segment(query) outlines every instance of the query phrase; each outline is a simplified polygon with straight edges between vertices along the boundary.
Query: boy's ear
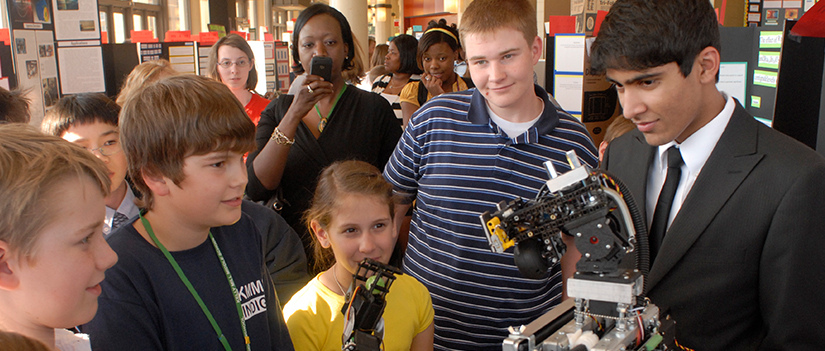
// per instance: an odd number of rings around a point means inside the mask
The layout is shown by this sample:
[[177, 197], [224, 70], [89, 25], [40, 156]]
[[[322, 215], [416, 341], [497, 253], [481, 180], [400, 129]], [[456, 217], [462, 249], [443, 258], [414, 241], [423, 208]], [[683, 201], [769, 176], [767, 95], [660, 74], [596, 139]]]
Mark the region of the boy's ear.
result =
[[310, 224], [311, 229], [313, 233], [316, 237], [320, 244], [324, 248], [329, 248], [331, 245], [329, 239], [328, 233], [324, 229], [317, 220], [312, 220]]
[[19, 279], [15, 273], [17, 265], [19, 267], [19, 261], [18, 257], [10, 252], [8, 244], [4, 241], [0, 241], [0, 290], [14, 290], [19, 284]]
[[716, 76], [719, 71], [721, 59], [719, 51], [715, 48], [711, 46], [708, 46], [697, 55], [697, 59], [701, 68], [700, 82], [707, 83], [716, 84]]
[[146, 185], [147, 185], [154, 195], [159, 196], [163, 196], [169, 194], [169, 187], [167, 183], [167, 178], [153, 172], [149, 172], [145, 170], [141, 172], [141, 175]]
[[536, 36], [530, 46], [532, 55], [533, 55], [533, 65], [536, 65], [541, 57], [542, 53], [543, 45], [542, 39], [538, 36]]
[[601, 161], [603, 158], [604, 154], [606, 151], [608, 144], [608, 142], [604, 141], [602, 141], [599, 146], [598, 148], [598, 152], [599, 160]]

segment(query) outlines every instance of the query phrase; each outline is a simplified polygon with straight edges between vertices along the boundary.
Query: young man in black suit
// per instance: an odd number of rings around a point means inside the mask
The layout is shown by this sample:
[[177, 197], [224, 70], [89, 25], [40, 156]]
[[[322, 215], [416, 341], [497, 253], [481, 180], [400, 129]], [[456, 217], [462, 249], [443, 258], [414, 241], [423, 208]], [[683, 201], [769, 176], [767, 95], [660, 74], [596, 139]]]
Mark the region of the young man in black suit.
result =
[[602, 166], [627, 183], [650, 227], [651, 267], [646, 289], [652, 302], [670, 311], [677, 324], [677, 339], [681, 345], [700, 350], [821, 350], [825, 342], [825, 329], [818, 324], [825, 312], [823, 299], [825, 255], [825, 219], [819, 207], [825, 203], [825, 160], [812, 150], [756, 121], [739, 102], [716, 89], [720, 62], [720, 40], [716, 16], [708, 0], [619, 0], [612, 6], [592, 47], [592, 65], [615, 84], [626, 117], [639, 127], [609, 144]]

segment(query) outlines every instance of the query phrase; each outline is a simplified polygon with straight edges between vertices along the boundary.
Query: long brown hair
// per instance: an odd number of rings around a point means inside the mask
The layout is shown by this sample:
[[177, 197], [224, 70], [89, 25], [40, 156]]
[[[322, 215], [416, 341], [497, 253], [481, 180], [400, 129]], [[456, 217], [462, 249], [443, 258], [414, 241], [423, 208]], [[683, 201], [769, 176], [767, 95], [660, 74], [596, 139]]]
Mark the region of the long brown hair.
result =
[[[353, 160], [336, 162], [324, 169], [319, 178], [315, 191], [311, 206], [304, 214], [304, 220], [307, 228], [312, 228], [311, 221], [317, 221], [324, 229], [331, 223], [338, 199], [342, 198], [346, 194], [355, 194], [380, 197], [387, 205], [390, 216], [393, 216], [397, 201], [393, 194], [392, 187], [383, 177], [382, 173], [374, 166], [366, 162]], [[313, 236], [313, 254], [315, 258], [315, 267], [309, 267], [315, 273], [326, 270], [336, 262], [332, 250], [322, 247], [314, 234]]]
[[208, 73], [211, 78], [223, 82], [217, 69], [219, 61], [218, 52], [220, 47], [224, 46], [228, 46], [236, 48], [244, 52], [247, 56], [250, 62], [251, 68], [248, 74], [246, 85], [246, 89], [252, 91], [256, 88], [258, 80], [258, 74], [254, 62], [254, 54], [251, 48], [245, 39], [236, 34], [232, 33], [220, 38], [212, 47], [208, 59]]

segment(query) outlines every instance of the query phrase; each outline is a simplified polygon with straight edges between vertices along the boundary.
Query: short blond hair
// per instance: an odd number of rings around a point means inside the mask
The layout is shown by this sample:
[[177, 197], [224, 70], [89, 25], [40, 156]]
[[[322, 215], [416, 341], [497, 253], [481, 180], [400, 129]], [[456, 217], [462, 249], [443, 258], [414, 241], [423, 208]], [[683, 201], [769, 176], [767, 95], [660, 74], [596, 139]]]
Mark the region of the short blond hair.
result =
[[123, 106], [128, 98], [135, 92], [139, 91], [148, 85], [168, 76], [173, 76], [179, 74], [172, 66], [170, 62], [164, 59], [143, 62], [137, 66], [132, 70], [124, 83], [116, 100], [118, 105]]
[[129, 98], [121, 110], [120, 127], [122, 147], [128, 161], [128, 172], [135, 186], [144, 196], [136, 202], [140, 208], [152, 210], [154, 197], [144, 180], [143, 175], [168, 177], [178, 186], [184, 179], [183, 166], [186, 157], [218, 151], [228, 151], [245, 153], [255, 149], [255, 126], [245, 112], [244, 107], [224, 84], [209, 78], [186, 74], [166, 78], [146, 87]]
[[51, 221], [51, 212], [61, 210], [56, 207], [49, 207], [50, 194], [54, 192], [54, 187], [63, 180], [85, 176], [92, 181], [104, 197], [109, 193], [110, 182], [105, 164], [91, 153], [81, 147], [55, 136], [43, 134], [32, 126], [25, 124], [11, 123], [13, 124], [0, 124], [0, 241], [6, 242], [12, 250], [18, 250], [22, 255], [32, 257], [34, 245], [39, 234]]
[[462, 15], [461, 20], [461, 25], [459, 31], [462, 42], [468, 34], [491, 33], [501, 28], [507, 27], [521, 32], [528, 45], [531, 45], [537, 35], [536, 8], [526, 0], [474, 0], [467, 8]]

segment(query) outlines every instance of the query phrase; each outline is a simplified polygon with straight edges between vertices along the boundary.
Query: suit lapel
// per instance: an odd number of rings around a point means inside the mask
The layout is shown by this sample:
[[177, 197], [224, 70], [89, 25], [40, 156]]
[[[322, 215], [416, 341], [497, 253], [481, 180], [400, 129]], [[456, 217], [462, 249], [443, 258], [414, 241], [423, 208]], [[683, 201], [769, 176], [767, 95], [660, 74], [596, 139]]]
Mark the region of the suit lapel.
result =
[[[611, 142], [601, 164], [602, 169], [617, 176], [630, 192], [632, 197], [646, 223], [646, 186], [649, 166], [653, 159], [656, 148], [648, 145], [642, 133], [635, 129], [626, 135]], [[622, 151], [610, 152], [620, 145], [617, 149]]]
[[763, 156], [757, 152], [757, 122], [738, 103], [730, 121], [704, 166], [664, 239], [656, 260], [651, 268], [646, 291], [652, 289], [676, 264], [704, 231], [726, 202]]
[[642, 133], [633, 134], [632, 147], [632, 151], [627, 159], [622, 162], [627, 162], [627, 169], [632, 172], [628, 178], [622, 180], [631, 192], [631, 194], [644, 220], [644, 224], [648, 222], [647, 217], [646, 205], [647, 189], [646, 185], [648, 180], [650, 164], [655, 156], [657, 148], [649, 145], [646, 141]]

